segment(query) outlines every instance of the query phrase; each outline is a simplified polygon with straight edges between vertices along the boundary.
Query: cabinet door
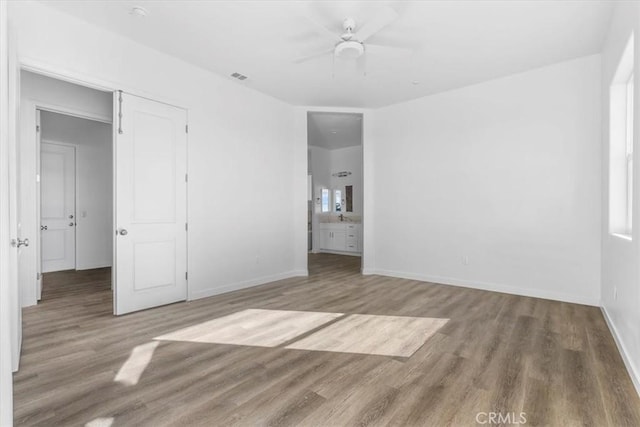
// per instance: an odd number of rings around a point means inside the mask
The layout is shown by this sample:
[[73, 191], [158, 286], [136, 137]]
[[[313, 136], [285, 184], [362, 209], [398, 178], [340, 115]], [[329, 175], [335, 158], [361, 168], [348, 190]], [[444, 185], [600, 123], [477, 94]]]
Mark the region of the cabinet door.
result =
[[331, 244], [331, 248], [332, 250], [341, 251], [345, 251], [346, 249], [346, 232], [344, 231], [333, 231], [332, 234]]
[[319, 232], [319, 241], [320, 249], [330, 249], [331, 245], [331, 234], [330, 230], [324, 229], [320, 229]]

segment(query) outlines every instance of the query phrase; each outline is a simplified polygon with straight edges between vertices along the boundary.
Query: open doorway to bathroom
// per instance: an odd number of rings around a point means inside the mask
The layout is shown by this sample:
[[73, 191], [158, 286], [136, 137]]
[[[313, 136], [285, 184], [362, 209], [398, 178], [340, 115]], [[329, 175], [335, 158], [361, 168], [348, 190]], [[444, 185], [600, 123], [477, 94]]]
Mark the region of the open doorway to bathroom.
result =
[[308, 193], [309, 265], [310, 275], [318, 268], [329, 268], [333, 265], [351, 266], [359, 271], [361, 267], [362, 245], [363, 193], [363, 158], [362, 154], [363, 126], [363, 115], [359, 113], [315, 112], [307, 112], [308, 165]]

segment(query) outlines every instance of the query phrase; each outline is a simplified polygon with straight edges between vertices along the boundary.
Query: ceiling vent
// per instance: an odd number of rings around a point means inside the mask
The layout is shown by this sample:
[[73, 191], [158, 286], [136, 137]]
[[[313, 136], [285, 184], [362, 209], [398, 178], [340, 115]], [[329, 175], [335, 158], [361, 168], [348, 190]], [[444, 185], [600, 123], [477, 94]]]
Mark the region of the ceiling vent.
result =
[[237, 79], [242, 80], [246, 80], [247, 78], [248, 77], [237, 72], [234, 72], [231, 76]]

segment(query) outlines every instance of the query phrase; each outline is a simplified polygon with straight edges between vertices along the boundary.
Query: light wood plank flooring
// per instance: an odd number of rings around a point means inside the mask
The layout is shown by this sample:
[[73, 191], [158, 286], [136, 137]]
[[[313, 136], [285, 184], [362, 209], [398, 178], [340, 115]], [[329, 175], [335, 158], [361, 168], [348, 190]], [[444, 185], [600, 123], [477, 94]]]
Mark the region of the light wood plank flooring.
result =
[[[108, 269], [46, 274], [41, 304], [24, 310], [24, 336], [21, 369], [15, 376], [15, 425], [69, 426], [103, 422], [116, 426], [265, 425], [401, 425], [412, 426], [475, 425], [478, 412], [526, 413], [527, 425], [640, 426], [640, 402], [598, 308], [420, 282], [359, 274], [360, 258], [325, 254], [310, 255], [310, 277], [290, 279], [215, 297], [163, 307], [113, 318]], [[285, 310], [451, 319], [409, 357], [287, 349], [287, 342], [272, 348], [240, 345], [173, 341], [152, 341], [155, 337], [249, 309]], [[150, 361], [133, 381], [115, 381], [135, 348]]]

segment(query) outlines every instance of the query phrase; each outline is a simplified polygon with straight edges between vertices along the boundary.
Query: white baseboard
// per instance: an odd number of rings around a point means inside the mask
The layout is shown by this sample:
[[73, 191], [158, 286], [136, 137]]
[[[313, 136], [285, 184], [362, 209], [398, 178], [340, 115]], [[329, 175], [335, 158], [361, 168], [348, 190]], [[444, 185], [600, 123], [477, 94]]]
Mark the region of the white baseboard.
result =
[[229, 284], [214, 288], [210, 288], [189, 293], [189, 300], [194, 300], [208, 297], [230, 292], [247, 288], [258, 286], [276, 281], [294, 277], [304, 277], [308, 276], [308, 270], [294, 270], [274, 275], [262, 277], [241, 282]]
[[536, 289], [516, 287], [507, 285], [496, 284], [449, 277], [427, 275], [389, 270], [373, 269], [365, 269], [362, 274], [369, 275], [376, 274], [378, 275], [408, 279], [440, 284], [483, 290], [544, 299], [573, 303], [592, 306], [599, 306], [600, 302], [598, 298], [594, 298], [582, 297], [563, 293], [547, 291]]
[[640, 372], [637, 367], [633, 364], [632, 360], [629, 356], [623, 341], [621, 339], [617, 329], [614, 323], [610, 317], [605, 307], [600, 306], [604, 318], [617, 346], [619, 353], [620, 353], [626, 368], [638, 394], [640, 397]]
[[105, 263], [101, 263], [83, 266], [76, 266], [76, 270], [79, 271], [89, 270], [94, 269], [112, 267], [112, 266], [111, 262], [107, 262]]
[[321, 249], [314, 253], [325, 253], [341, 255], [352, 256], [361, 257], [363, 253], [359, 252], [355, 252], [339, 251]]

